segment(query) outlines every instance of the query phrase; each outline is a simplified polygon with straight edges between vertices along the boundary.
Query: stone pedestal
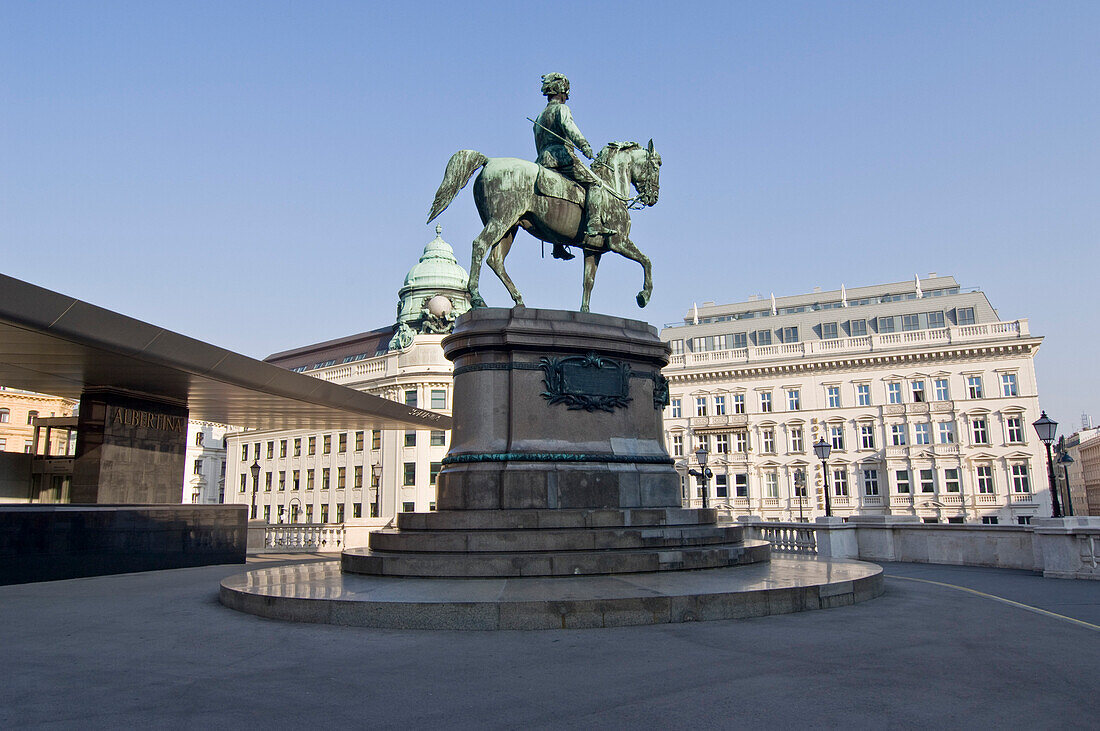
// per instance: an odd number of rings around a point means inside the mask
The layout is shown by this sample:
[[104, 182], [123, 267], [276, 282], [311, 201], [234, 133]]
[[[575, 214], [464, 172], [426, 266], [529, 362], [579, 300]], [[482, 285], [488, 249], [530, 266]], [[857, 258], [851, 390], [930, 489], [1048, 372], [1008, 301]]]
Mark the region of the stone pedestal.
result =
[[441, 510], [631, 508], [680, 507], [680, 481], [662, 441], [662, 414], [669, 390], [660, 369], [668, 362], [668, 347], [658, 338], [656, 329], [643, 322], [586, 313], [549, 310], [492, 308], [475, 310], [461, 317], [453, 334], [443, 340], [444, 355], [454, 362], [454, 427], [451, 447], [439, 476], [437, 504]]
[[451, 446], [438, 479], [437, 513], [399, 513], [396, 529], [372, 533], [368, 549], [349, 549], [342, 554], [342, 570], [363, 574], [428, 577], [503, 577], [619, 574], [724, 567], [767, 560], [770, 550], [764, 541], [744, 541], [742, 526], [717, 526], [715, 511], [681, 509], [679, 477], [663, 444], [662, 417], [669, 389], [660, 369], [667, 363], [668, 349], [651, 326], [643, 322], [585, 313], [518, 308], [473, 310], [459, 318], [454, 333], [443, 340], [444, 354], [454, 362], [454, 427]]

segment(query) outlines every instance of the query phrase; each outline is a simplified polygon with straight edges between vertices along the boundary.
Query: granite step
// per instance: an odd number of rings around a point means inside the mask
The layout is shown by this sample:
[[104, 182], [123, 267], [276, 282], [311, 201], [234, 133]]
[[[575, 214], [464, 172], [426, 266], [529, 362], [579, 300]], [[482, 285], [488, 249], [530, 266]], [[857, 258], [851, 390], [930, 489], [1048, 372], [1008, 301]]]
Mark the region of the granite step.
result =
[[631, 527], [474, 531], [413, 531], [388, 529], [370, 533], [368, 546], [375, 551], [404, 552], [482, 552], [591, 551], [609, 549], [672, 548], [736, 543], [742, 541], [744, 529], [738, 525], [684, 525]]
[[656, 508], [625, 508], [621, 509], [527, 509], [505, 510], [468, 510], [398, 513], [396, 526], [403, 531], [544, 529], [542, 528], [592, 528], [715, 524], [718, 511], [711, 509]]
[[569, 576], [651, 572], [717, 568], [755, 563], [770, 560], [770, 547], [766, 540], [747, 540], [725, 544], [671, 548], [553, 552], [457, 553], [395, 553], [364, 548], [345, 550], [341, 558], [342, 571], [351, 573], [383, 576], [475, 578], [533, 576]]

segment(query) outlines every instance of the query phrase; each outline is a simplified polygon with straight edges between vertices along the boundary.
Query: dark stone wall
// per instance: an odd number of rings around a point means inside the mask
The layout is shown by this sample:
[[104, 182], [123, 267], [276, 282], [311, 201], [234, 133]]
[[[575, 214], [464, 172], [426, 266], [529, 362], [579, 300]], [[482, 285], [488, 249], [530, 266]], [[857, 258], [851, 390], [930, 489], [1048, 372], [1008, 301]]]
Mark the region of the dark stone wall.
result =
[[33, 505], [0, 505], [0, 584], [12, 584], [111, 574], [217, 564], [245, 562], [247, 534], [247, 505], [109, 506]]
[[70, 499], [72, 503], [150, 504], [179, 504], [182, 493], [188, 412], [184, 407], [105, 390], [89, 391], [81, 395], [77, 445]]

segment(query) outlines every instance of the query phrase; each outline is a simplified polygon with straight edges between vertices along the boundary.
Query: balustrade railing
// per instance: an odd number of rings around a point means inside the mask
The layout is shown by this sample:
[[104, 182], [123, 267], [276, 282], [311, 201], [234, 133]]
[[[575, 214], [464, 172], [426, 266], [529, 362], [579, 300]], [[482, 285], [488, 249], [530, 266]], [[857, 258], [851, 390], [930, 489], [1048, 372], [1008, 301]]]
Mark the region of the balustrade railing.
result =
[[993, 338], [1024, 337], [1029, 334], [1027, 320], [1017, 320], [928, 330], [919, 330], [855, 337], [808, 341], [722, 350], [683, 353], [671, 356], [669, 365], [673, 367], [722, 362], [744, 362], [769, 359], [810, 356], [816, 354], [850, 352], [867, 352], [919, 345], [925, 343], [951, 343]]
[[816, 529], [809, 524], [765, 522], [752, 524], [751, 528], [761, 539], [768, 540], [774, 551], [812, 555], [817, 554]]
[[344, 524], [271, 524], [265, 527], [265, 548], [284, 550], [289, 552], [302, 551], [335, 552], [344, 549], [346, 530]]

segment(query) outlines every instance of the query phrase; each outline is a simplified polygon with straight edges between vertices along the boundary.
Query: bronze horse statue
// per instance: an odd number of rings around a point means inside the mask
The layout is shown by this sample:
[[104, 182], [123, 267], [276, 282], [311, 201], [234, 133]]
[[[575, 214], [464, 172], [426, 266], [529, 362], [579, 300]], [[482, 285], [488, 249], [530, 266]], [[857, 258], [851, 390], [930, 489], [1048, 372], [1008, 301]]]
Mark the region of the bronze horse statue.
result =
[[[588, 312], [594, 278], [601, 256], [610, 251], [635, 261], [644, 268], [644, 286], [635, 298], [640, 308], [648, 305], [652, 290], [651, 263], [629, 238], [630, 226], [629, 208], [656, 205], [659, 193], [659, 170], [662, 160], [651, 142], [644, 148], [636, 142], [610, 143], [603, 148], [592, 165], [592, 171], [602, 182], [602, 186], [592, 186], [602, 197], [604, 224], [618, 233], [601, 237], [604, 243], [598, 247], [585, 240], [584, 189], [560, 174], [531, 162], [514, 158], [489, 158], [474, 150], [462, 150], [451, 156], [428, 218], [429, 223], [442, 213], [478, 169], [484, 168], [474, 181], [474, 199], [484, 227], [473, 243], [468, 285], [472, 307], [486, 307], [478, 289], [482, 261], [488, 251], [488, 264], [507, 288], [516, 306], [523, 306], [523, 299], [503, 266], [519, 226], [544, 242], [576, 246], [584, 252], [584, 273], [581, 312]], [[637, 197], [630, 198], [631, 185], [637, 192]]]

